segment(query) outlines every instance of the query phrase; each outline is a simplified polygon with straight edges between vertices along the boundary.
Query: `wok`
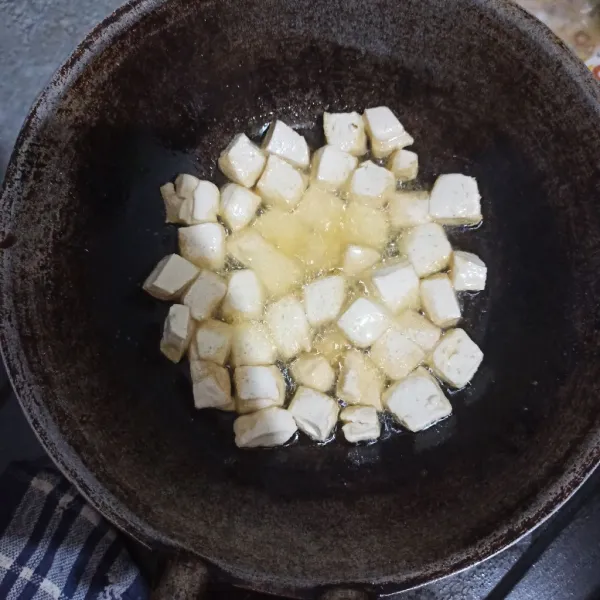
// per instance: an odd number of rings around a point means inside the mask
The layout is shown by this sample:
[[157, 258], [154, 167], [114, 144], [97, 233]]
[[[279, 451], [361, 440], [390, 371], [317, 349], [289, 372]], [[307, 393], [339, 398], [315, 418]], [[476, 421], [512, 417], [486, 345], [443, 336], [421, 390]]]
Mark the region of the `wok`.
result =
[[[153, 547], [204, 559], [214, 574], [255, 589], [307, 598], [340, 583], [370, 594], [394, 592], [456, 572], [503, 549], [549, 516], [589, 475], [600, 455], [600, 313], [600, 91], [582, 65], [546, 28], [504, 0], [263, 0], [141, 0], [126, 5], [94, 30], [53, 78], [32, 109], [17, 142], [5, 180], [1, 203], [1, 348], [7, 368], [25, 413], [50, 455], [100, 512], [122, 529]], [[158, 186], [183, 171], [220, 181], [215, 158], [235, 132], [258, 134], [273, 117], [281, 118], [306, 134], [313, 149], [322, 143], [319, 118], [323, 111], [353, 110], [389, 104], [415, 138], [426, 185], [440, 173], [459, 171], [478, 178], [483, 198], [484, 225], [474, 234], [451, 233], [454, 244], [479, 253], [490, 267], [487, 292], [465, 300], [465, 325], [486, 356], [472, 387], [451, 397], [455, 414], [428, 432], [390, 436], [373, 446], [299, 444], [269, 451], [236, 450], [229, 415], [194, 411], [184, 369], [167, 363], [157, 350], [166, 307], [143, 294], [141, 283], [159, 258], [176, 250], [176, 230], [165, 224]]]

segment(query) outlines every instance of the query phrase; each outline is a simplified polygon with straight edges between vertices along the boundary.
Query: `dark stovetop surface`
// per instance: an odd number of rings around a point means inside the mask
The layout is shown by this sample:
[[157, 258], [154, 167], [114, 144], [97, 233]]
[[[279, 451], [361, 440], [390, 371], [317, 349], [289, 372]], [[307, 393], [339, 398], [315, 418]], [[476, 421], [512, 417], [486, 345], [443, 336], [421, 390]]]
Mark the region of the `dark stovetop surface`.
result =
[[[407, 600], [484, 600], [591, 600], [600, 597], [600, 470], [593, 475], [579, 492], [547, 523], [512, 547], [477, 567], [441, 581], [397, 596]], [[0, 0], [0, 179], [3, 173], [20, 126], [33, 99], [74, 46], [95, 24], [120, 5], [123, 0]], [[11, 460], [33, 459], [42, 456], [42, 452], [0, 370], [0, 473]], [[209, 597], [213, 600], [256, 600], [268, 598], [253, 593], [214, 586]], [[139, 557], [148, 576], [155, 579], [162, 561], [134, 547], [134, 554]]]

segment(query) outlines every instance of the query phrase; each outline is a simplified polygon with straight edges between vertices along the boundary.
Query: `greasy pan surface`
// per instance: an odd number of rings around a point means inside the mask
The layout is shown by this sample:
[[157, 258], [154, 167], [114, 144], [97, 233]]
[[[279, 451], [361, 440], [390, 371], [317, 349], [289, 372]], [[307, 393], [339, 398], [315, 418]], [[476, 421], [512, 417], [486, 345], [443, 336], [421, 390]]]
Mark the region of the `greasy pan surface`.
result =
[[[2, 232], [12, 234], [1, 257], [2, 351], [25, 411], [53, 457], [105, 514], [141, 539], [195, 551], [245, 583], [264, 590], [293, 592], [340, 581], [386, 584], [385, 590], [415, 585], [472, 564], [515, 540], [564, 501], [595, 465], [599, 455], [600, 139], [599, 93], [585, 71], [543, 27], [507, 3], [479, 0], [277, 1], [227, 0], [221, 1], [144, 1], [124, 10], [98, 28], [54, 79], [25, 125], [9, 169], [2, 202]], [[488, 290], [478, 298], [465, 298], [466, 325], [485, 353], [485, 361], [470, 390], [453, 396], [454, 416], [421, 436], [396, 435], [370, 447], [296, 445], [271, 451], [241, 452], [233, 444], [230, 416], [193, 411], [190, 386], [182, 368], [171, 365], [157, 352], [160, 329], [167, 308], [143, 294], [139, 286], [157, 260], [177, 247], [174, 227], [164, 225], [158, 186], [182, 170], [213, 179], [217, 154], [237, 130], [257, 132], [275, 115], [304, 129], [313, 145], [320, 143], [318, 119], [323, 110], [357, 109], [382, 103], [391, 106], [417, 141], [424, 183], [431, 184], [438, 173], [458, 170], [479, 178], [486, 221], [477, 234], [452, 234], [456, 244], [481, 254], [490, 267]]]

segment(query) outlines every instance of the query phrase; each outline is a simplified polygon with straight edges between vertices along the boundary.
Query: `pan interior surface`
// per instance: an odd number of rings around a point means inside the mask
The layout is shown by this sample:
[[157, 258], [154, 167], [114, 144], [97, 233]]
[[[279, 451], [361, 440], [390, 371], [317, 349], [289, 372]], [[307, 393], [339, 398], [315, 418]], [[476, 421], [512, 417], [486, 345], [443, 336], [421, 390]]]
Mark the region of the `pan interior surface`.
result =
[[[222, 2], [146, 2], [116, 18], [115, 30], [98, 30], [49, 89], [26, 126], [10, 168], [3, 200], [3, 225], [17, 240], [2, 256], [3, 351], [26, 413], [38, 429], [51, 420], [65, 441], [41, 437], [61, 465], [72, 448], [96, 478], [78, 482], [100, 505], [103, 489], [148, 525], [129, 525], [137, 535], [157, 532], [165, 543], [197, 552], [239, 579], [261, 589], [299, 589], [343, 581], [414, 585], [459, 569], [502, 548], [544, 517], [578, 485], [598, 459], [600, 212], [600, 97], [575, 60], [541, 27], [505, 2], [416, 0], [392, 1], [226, 0]], [[355, 110], [384, 104], [390, 106], [417, 141], [423, 183], [430, 186], [440, 173], [461, 172], [478, 178], [485, 222], [477, 232], [451, 231], [453, 245], [480, 254], [489, 267], [488, 290], [464, 300], [466, 328], [486, 355], [471, 388], [452, 395], [453, 416], [425, 433], [393, 435], [372, 446], [298, 444], [269, 451], [239, 451], [233, 444], [231, 415], [195, 412], [185, 368], [169, 364], [157, 350], [166, 307], [141, 292], [142, 281], [160, 258], [176, 249], [176, 228], [166, 225], [158, 186], [183, 171], [220, 182], [215, 159], [236, 132], [258, 135], [272, 118], [280, 118], [306, 134], [313, 149], [321, 145], [321, 112]], [[120, 507], [103, 509], [118, 521]], [[133, 27], [119, 27], [119, 19], [136, 21]]]

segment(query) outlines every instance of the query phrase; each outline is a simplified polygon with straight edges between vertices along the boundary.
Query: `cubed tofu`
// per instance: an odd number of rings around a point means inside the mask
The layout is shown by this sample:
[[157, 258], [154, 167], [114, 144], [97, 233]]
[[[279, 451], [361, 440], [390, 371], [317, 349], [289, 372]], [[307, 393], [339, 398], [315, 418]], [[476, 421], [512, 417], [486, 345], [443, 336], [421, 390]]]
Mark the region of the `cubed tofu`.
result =
[[296, 255], [303, 265], [307, 275], [312, 276], [325, 273], [330, 270], [338, 267], [341, 262], [345, 242], [336, 231], [311, 231], [307, 235], [303, 246]]
[[179, 197], [184, 200], [193, 198], [193, 194], [198, 185], [200, 181], [197, 177], [189, 174], [181, 174], [177, 176], [175, 183], [175, 191]]
[[344, 423], [342, 430], [347, 441], [353, 443], [375, 440], [379, 438], [381, 433], [381, 426], [377, 412], [375, 408], [370, 406], [349, 406], [341, 410], [340, 415], [340, 420]]
[[224, 267], [226, 251], [226, 233], [224, 228], [218, 223], [205, 223], [186, 227], [182, 227], [178, 230], [179, 246], [182, 256], [197, 266], [208, 268], [214, 270], [219, 270]]
[[295, 420], [289, 411], [276, 407], [272, 407], [250, 414], [241, 416], [236, 419], [233, 426], [236, 445], [241, 448], [248, 447], [272, 447], [282, 445], [289, 441], [298, 430]]
[[425, 191], [398, 191], [391, 196], [388, 203], [388, 210], [390, 222], [393, 229], [400, 229], [413, 227], [426, 224], [430, 222], [431, 218], [429, 214], [429, 193]]
[[230, 353], [233, 333], [231, 325], [218, 320], [208, 319], [200, 323], [196, 331], [195, 342], [197, 350], [197, 358], [210, 361], [220, 365], [224, 365], [228, 358]]
[[371, 360], [363, 353], [352, 348], [343, 355], [336, 391], [337, 397], [349, 404], [358, 404], [374, 407], [377, 411], [382, 411], [381, 396], [385, 381], [383, 376]]
[[223, 367], [209, 361], [199, 360], [190, 361], [190, 368], [193, 385], [193, 390], [194, 404], [196, 409], [214, 408], [226, 411], [231, 411], [235, 410], [235, 405], [231, 396], [231, 383], [229, 372]]
[[290, 212], [280, 208], [272, 207], [257, 218], [252, 227], [261, 234], [263, 238], [285, 254], [292, 257], [296, 256], [302, 251], [306, 244], [306, 240], [310, 233], [310, 229], [305, 225], [299, 217], [296, 212]]
[[311, 174], [311, 178], [313, 183], [328, 190], [337, 190], [341, 188], [345, 185], [352, 173], [357, 167], [358, 161], [356, 157], [333, 146], [325, 146], [314, 153]]
[[400, 240], [400, 248], [408, 257], [419, 277], [426, 277], [445, 269], [449, 263], [452, 252], [450, 243], [442, 227], [435, 222], [417, 226], [407, 231]]
[[394, 114], [387, 106], [378, 107], [366, 109], [363, 115], [367, 133], [370, 139], [372, 152], [376, 158], [382, 158], [386, 157], [394, 151], [411, 145], [414, 141], [412, 137], [406, 132], [403, 126]]
[[352, 201], [347, 205], [344, 217], [344, 224], [347, 242], [352, 244], [371, 247], [380, 250], [384, 248], [388, 240], [389, 234], [389, 226], [385, 212], [381, 210]]
[[395, 176], [398, 181], [405, 182], [414, 180], [417, 177], [419, 164], [417, 154], [409, 150], [399, 149], [392, 154], [388, 160], [387, 167]]
[[323, 117], [324, 133], [326, 138], [327, 144], [338, 148], [343, 151], [355, 156], [363, 156], [367, 151], [367, 139], [363, 120], [357, 112], [343, 113], [329, 113], [325, 112]]
[[223, 299], [227, 291], [227, 284], [223, 278], [207, 270], [202, 270], [192, 285], [182, 297], [182, 302], [190, 308], [191, 314], [194, 319], [200, 321], [207, 319], [212, 316]]
[[253, 270], [265, 287], [268, 294], [272, 296], [280, 296], [302, 284], [304, 276], [304, 270], [301, 263], [285, 255], [267, 241], [256, 231], [250, 228], [236, 233], [229, 237], [227, 247], [229, 253], [245, 266]]
[[451, 405], [435, 380], [426, 369], [420, 367], [405, 379], [392, 385], [384, 394], [383, 401], [385, 407], [401, 425], [414, 432], [424, 430], [450, 415], [452, 411]]
[[275, 365], [269, 366], [252, 366], [236, 367], [234, 374], [234, 379], [236, 391], [236, 403], [237, 411], [241, 414], [253, 412], [273, 406], [283, 406], [286, 388], [285, 381], [281, 372]]
[[386, 331], [390, 324], [390, 319], [387, 312], [380, 306], [372, 301], [365, 298], [357, 298], [352, 304], [344, 313], [338, 321], [338, 325], [350, 342], [359, 348], [366, 348], [372, 345]]
[[380, 261], [381, 257], [380, 253], [373, 249], [368, 247], [351, 244], [345, 250], [342, 269], [345, 274], [349, 276], [356, 276], [362, 273]]
[[280, 207], [286, 209], [293, 209], [300, 201], [307, 185], [307, 179], [302, 173], [284, 160], [274, 155], [270, 155], [265, 168], [257, 184], [256, 189], [258, 193], [266, 204]]
[[337, 365], [345, 351], [351, 348], [351, 344], [337, 326], [333, 325], [328, 327], [316, 335], [313, 344], [313, 348], [316, 353], [323, 356], [332, 365]]
[[175, 190], [174, 184], [169, 182], [160, 187], [160, 191], [165, 207], [166, 216], [165, 221], [167, 223], [179, 223], [179, 213], [184, 200], [184, 199], [178, 196]]
[[481, 291], [485, 289], [487, 274], [487, 268], [484, 262], [476, 255], [472, 253], [461, 251], [457, 251], [453, 253], [451, 264], [450, 276], [453, 286], [456, 291]]
[[220, 195], [218, 187], [210, 181], [199, 180], [191, 198], [186, 198], [182, 204], [179, 215], [179, 222], [188, 225], [192, 225], [210, 222], [216, 222], [219, 211]]
[[434, 373], [441, 379], [455, 388], [462, 388], [470, 382], [478, 369], [483, 359], [483, 353], [463, 329], [453, 329], [446, 332], [430, 357], [430, 365]]
[[298, 384], [323, 392], [329, 391], [332, 387], [335, 381], [335, 372], [329, 363], [325, 356], [309, 353], [303, 353], [291, 364], [291, 372], [294, 379]]
[[482, 221], [481, 206], [480, 202], [481, 198], [476, 179], [460, 174], [446, 174], [438, 177], [431, 192], [430, 203], [430, 214], [432, 219], [439, 223], [447, 225], [475, 225]]
[[304, 306], [308, 321], [314, 328], [337, 319], [346, 298], [346, 282], [344, 277], [338, 275], [319, 279], [303, 287]]
[[336, 195], [315, 185], [311, 185], [305, 193], [294, 213], [305, 225], [317, 231], [336, 232], [341, 229], [345, 210], [344, 202]]
[[263, 287], [255, 273], [251, 269], [233, 271], [229, 274], [228, 289], [223, 303], [222, 310], [223, 314], [226, 319], [231, 321], [259, 319], [262, 315], [264, 307], [265, 298]]
[[303, 351], [311, 351], [311, 341], [312, 337], [309, 324], [301, 302], [293, 296], [286, 296], [266, 308], [265, 315], [265, 321], [281, 356], [286, 360], [293, 358]]
[[393, 380], [399, 380], [405, 377], [424, 361], [425, 357], [425, 352], [415, 343], [405, 336], [396, 328], [392, 327], [381, 336], [373, 345], [370, 352], [371, 359], [385, 374], [389, 378]]
[[307, 142], [303, 136], [299, 134], [282, 121], [276, 120], [269, 127], [262, 145], [262, 149], [269, 154], [274, 155], [288, 162], [292, 165], [301, 169], [305, 169], [309, 166], [310, 160], [310, 154]]
[[194, 324], [188, 307], [184, 305], [174, 304], [170, 308], [164, 324], [162, 337], [160, 345], [161, 352], [172, 362], [178, 363], [186, 352], [194, 331]]
[[372, 286], [384, 305], [388, 308], [391, 313], [397, 314], [403, 310], [411, 308], [416, 309], [420, 307], [419, 285], [420, 281], [415, 271], [409, 261], [405, 260], [400, 260], [393, 264], [380, 268], [374, 271], [371, 276]]
[[277, 352], [274, 344], [265, 325], [259, 322], [253, 321], [248, 321], [233, 326], [232, 353], [232, 363], [235, 367], [244, 366], [272, 365], [277, 358]]
[[370, 161], [365, 161], [354, 171], [348, 185], [348, 192], [350, 199], [363, 204], [377, 208], [381, 208], [387, 201], [389, 196], [395, 191], [396, 183], [394, 176], [390, 171]]
[[426, 315], [437, 326], [443, 328], [451, 327], [457, 324], [461, 317], [461, 313], [460, 306], [450, 280], [446, 274], [437, 274], [421, 281], [420, 289], [422, 305]]
[[337, 421], [339, 411], [339, 407], [336, 401], [331, 397], [320, 392], [306, 387], [300, 386], [293, 398], [288, 409], [294, 418], [299, 429], [308, 436], [317, 441], [324, 442], [330, 438]]
[[153, 270], [143, 284], [143, 289], [148, 293], [154, 297], [161, 300], [176, 300], [192, 283], [199, 273], [199, 269], [187, 260], [176, 254], [172, 254], [163, 258]]
[[266, 163], [266, 157], [263, 151], [259, 148], [244, 134], [238, 134], [233, 139], [220, 156], [218, 160], [218, 165], [223, 174], [232, 181], [248, 188], [253, 187], [262, 173]]
[[244, 228], [252, 221], [261, 202], [260, 197], [244, 187], [238, 184], [226, 184], [221, 191], [221, 205], [220, 214], [227, 226], [234, 232]]
[[395, 321], [395, 325], [401, 333], [413, 342], [420, 346], [428, 354], [437, 344], [441, 336], [441, 329], [432, 323], [422, 315], [412, 310], [406, 310]]

